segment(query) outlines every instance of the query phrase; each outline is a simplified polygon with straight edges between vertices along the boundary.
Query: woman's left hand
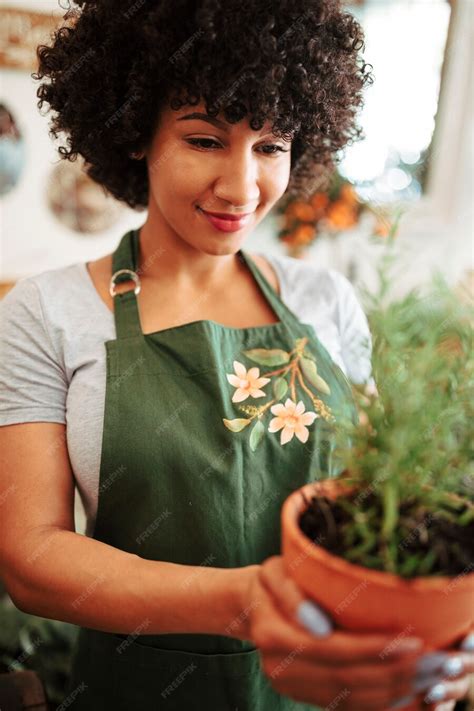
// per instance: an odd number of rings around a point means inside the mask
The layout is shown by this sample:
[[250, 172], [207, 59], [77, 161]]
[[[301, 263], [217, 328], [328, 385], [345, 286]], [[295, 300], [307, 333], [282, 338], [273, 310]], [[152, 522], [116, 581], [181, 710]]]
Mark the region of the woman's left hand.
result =
[[[453, 711], [457, 700], [465, 699], [469, 694], [474, 672], [474, 627], [460, 644], [459, 650], [441, 650], [436, 652], [428, 653], [421, 657], [417, 665], [418, 671], [416, 679], [418, 694], [402, 700], [406, 703], [399, 705], [400, 711], [417, 697], [420, 701], [420, 710], [427, 711]], [[281, 556], [272, 556], [261, 565], [259, 576], [267, 591], [273, 598], [277, 607], [289, 613], [289, 602], [286, 598], [284, 581], [286, 574], [284, 570]]]
[[437, 711], [452, 711], [457, 701], [467, 698], [473, 687], [474, 661], [474, 629], [464, 639], [459, 646], [459, 651], [448, 650], [429, 654], [424, 657], [423, 668], [428, 669], [433, 673], [433, 683], [428, 690], [424, 698], [426, 711], [430, 710]]

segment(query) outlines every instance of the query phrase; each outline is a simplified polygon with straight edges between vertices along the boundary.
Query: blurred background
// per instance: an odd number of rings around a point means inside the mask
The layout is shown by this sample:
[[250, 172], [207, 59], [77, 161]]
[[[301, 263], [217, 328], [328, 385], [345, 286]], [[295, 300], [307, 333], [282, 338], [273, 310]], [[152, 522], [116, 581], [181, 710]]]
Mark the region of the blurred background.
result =
[[[361, 20], [366, 32], [365, 61], [373, 65], [374, 83], [366, 87], [365, 105], [358, 118], [366, 138], [345, 149], [331, 190], [292, 204], [280, 203], [248, 240], [249, 248], [312, 260], [341, 270], [357, 286], [374, 287], [378, 251], [371, 234], [383, 240], [397, 211], [402, 214], [397, 237], [404, 261], [395, 290], [400, 293], [427, 280], [433, 271], [439, 268], [451, 283], [468, 278], [472, 268], [473, 128], [472, 76], [474, 37], [472, 0], [359, 0], [346, 5]], [[110, 198], [82, 172], [80, 163], [60, 162], [54, 143], [48, 136], [48, 116], [41, 116], [37, 108], [36, 84], [30, 75], [36, 68], [35, 47], [47, 38], [64, 14], [57, 0], [13, 0], [1, 6], [0, 53], [0, 289], [7, 290], [18, 278], [79, 261], [90, 261], [112, 251], [120, 236], [128, 229], [143, 224], [147, 214], [129, 209]]]
[[[472, 299], [473, 267], [473, 51], [474, 43], [473, 0], [362, 0], [345, 4], [360, 20], [366, 31], [365, 61], [373, 65], [374, 83], [366, 87], [365, 105], [358, 118], [366, 137], [343, 152], [330, 188], [294, 201], [282, 200], [249, 239], [246, 248], [264, 253], [288, 255], [340, 270], [350, 279], [358, 292], [376, 289], [380, 247], [397, 226], [395, 249], [399, 254], [398, 272], [391, 291], [394, 299], [416, 286], [422, 289], [437, 270], [466, 297]], [[36, 70], [36, 46], [47, 40], [65, 13], [56, 0], [12, 0], [0, 3], [0, 298], [21, 278], [53, 268], [93, 260], [113, 251], [124, 231], [142, 225], [147, 215], [118, 203], [85, 175], [79, 160], [75, 164], [60, 160], [48, 132], [48, 115], [42, 116], [37, 108], [36, 85], [30, 74]], [[67, 672], [68, 655], [75, 632], [73, 626], [34, 618], [11, 608], [4, 594], [0, 616], [0, 671], [38, 669], [52, 699], [59, 699]], [[78, 532], [85, 530], [79, 499], [76, 510]], [[34, 677], [30, 691], [38, 709], [41, 690], [34, 691]]]

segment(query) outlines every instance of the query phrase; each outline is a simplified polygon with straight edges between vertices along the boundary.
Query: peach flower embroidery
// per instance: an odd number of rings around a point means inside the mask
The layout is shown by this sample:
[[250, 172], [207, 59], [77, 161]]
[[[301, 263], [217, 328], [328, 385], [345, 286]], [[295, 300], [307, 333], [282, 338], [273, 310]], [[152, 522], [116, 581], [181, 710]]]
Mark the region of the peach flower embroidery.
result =
[[283, 445], [292, 440], [294, 434], [303, 444], [307, 441], [309, 434], [306, 425], [311, 425], [318, 415], [314, 412], [309, 411], [305, 413], [305, 405], [301, 399], [297, 404], [290, 398], [286, 398], [285, 404], [279, 403], [272, 406], [270, 410], [275, 416], [269, 423], [268, 431], [273, 433], [281, 430], [280, 444]]
[[[238, 433], [249, 427], [249, 448], [254, 452], [264, 439], [266, 432], [273, 433], [281, 431], [280, 444], [284, 445], [294, 437], [304, 444], [308, 439], [309, 434], [307, 426], [312, 424], [317, 417], [332, 422], [336, 421], [330, 407], [321, 398], [320, 394], [331, 395], [330, 386], [319, 373], [316, 358], [307, 347], [308, 337], [295, 340], [293, 349], [288, 351], [281, 348], [254, 348], [242, 351], [244, 356], [264, 369], [261, 377], [259, 367], [246, 368], [241, 362], [233, 360], [235, 374], [226, 374], [228, 382], [236, 388], [232, 398], [232, 403], [241, 403], [248, 398], [268, 398], [262, 403], [239, 404], [236, 408], [246, 415], [231, 419], [223, 418], [223, 425], [233, 433]], [[310, 411], [305, 412], [305, 398], [309, 398], [316, 412]], [[265, 421], [269, 412], [274, 416], [267, 427]], [[266, 392], [260, 389], [270, 383]], [[290, 397], [286, 397], [288, 391]]]
[[270, 382], [270, 378], [260, 377], [260, 369], [257, 367], [253, 367], [247, 370], [243, 364], [236, 360], [233, 362], [235, 374], [225, 374], [230, 384], [237, 388], [232, 398], [232, 402], [241, 402], [249, 397], [256, 398], [265, 397], [266, 393], [260, 388]]

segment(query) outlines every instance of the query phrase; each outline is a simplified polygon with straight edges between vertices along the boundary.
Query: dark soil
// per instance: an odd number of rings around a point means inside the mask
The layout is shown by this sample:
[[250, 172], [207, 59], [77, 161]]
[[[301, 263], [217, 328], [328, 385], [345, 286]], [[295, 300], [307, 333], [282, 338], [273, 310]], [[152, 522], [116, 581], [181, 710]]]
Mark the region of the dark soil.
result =
[[[448, 504], [444, 510], [432, 511], [414, 501], [408, 501], [401, 505], [399, 525], [393, 540], [384, 542], [380, 533], [381, 509], [380, 500], [372, 492], [363, 498], [356, 492], [336, 501], [323, 497], [312, 497], [299, 520], [300, 529], [313, 541], [335, 555], [362, 566], [388, 572], [387, 559], [396, 560], [391, 571], [409, 579], [423, 575], [437, 575], [454, 576], [474, 572], [474, 520], [461, 525], [456, 521], [464, 514], [467, 518], [468, 503], [457, 504], [455, 509]], [[357, 515], [362, 517], [363, 523], [362, 529], [354, 528], [354, 506]], [[387, 557], [388, 548], [391, 555]]]

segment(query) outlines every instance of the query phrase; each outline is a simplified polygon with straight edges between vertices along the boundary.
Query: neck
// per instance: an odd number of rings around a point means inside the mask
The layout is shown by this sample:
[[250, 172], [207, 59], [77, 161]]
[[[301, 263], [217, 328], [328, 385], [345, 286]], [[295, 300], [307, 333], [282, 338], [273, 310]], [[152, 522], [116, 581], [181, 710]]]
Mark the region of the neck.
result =
[[242, 269], [241, 261], [235, 253], [227, 254], [210, 254], [202, 251], [180, 238], [176, 233], [157, 211], [149, 209], [148, 218], [139, 231], [139, 249], [138, 268], [141, 279], [158, 280], [162, 283], [171, 283], [177, 288], [190, 290], [208, 288], [212, 285], [225, 284]]

